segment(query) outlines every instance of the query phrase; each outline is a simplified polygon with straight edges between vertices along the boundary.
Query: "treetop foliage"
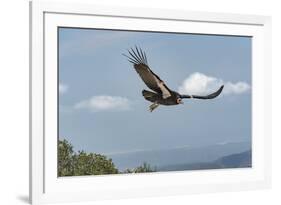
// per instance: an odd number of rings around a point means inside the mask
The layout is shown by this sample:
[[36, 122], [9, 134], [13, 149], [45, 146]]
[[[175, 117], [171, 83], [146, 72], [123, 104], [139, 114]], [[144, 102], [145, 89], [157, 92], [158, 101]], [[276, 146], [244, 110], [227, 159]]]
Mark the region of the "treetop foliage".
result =
[[126, 173], [134, 173], [151, 172], [155, 172], [157, 168], [152, 169], [148, 163], [144, 163], [140, 166], [133, 169], [128, 169], [123, 172], [119, 172], [114, 164], [111, 159], [103, 155], [94, 153], [87, 153], [83, 151], [74, 152], [73, 147], [68, 141], [64, 139], [65, 140], [59, 140], [58, 145], [58, 176], [72, 176], [95, 175], [111, 174]]

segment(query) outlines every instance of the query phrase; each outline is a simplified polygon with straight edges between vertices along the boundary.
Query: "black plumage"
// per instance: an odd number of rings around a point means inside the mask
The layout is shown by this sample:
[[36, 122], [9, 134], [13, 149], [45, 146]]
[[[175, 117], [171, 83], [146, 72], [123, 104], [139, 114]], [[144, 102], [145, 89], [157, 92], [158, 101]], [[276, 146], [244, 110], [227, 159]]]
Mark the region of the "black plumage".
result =
[[142, 93], [145, 99], [153, 103], [149, 108], [151, 112], [160, 105], [174, 105], [183, 104], [182, 99], [185, 98], [208, 99], [212, 99], [218, 96], [222, 91], [224, 86], [223, 85], [215, 92], [205, 96], [195, 95], [182, 95], [177, 92], [170, 90], [164, 82], [160, 78], [160, 77], [153, 72], [148, 65], [147, 57], [144, 51], [140, 48], [135, 47], [135, 49], [128, 50], [128, 55], [122, 54], [128, 58], [128, 61], [132, 63], [136, 71], [139, 75], [143, 81], [152, 91], [143, 90]]

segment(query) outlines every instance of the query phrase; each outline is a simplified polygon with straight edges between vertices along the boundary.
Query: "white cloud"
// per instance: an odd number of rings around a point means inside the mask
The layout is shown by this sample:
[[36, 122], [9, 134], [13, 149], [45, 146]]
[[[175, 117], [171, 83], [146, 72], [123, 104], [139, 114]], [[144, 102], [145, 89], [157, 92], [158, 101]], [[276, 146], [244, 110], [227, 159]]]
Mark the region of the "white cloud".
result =
[[223, 94], [227, 95], [228, 94], [239, 94], [247, 92], [250, 88], [249, 84], [245, 82], [238, 82], [232, 83], [234, 82], [226, 81], [226, 82], [221, 79], [216, 78], [214, 77], [208, 76], [204, 74], [196, 72], [192, 74], [185, 79], [182, 84], [178, 89], [181, 94], [194, 94], [203, 95], [211, 93], [215, 91], [222, 85], [224, 85], [224, 87]]
[[75, 109], [87, 109], [94, 112], [103, 111], [123, 111], [130, 110], [130, 101], [126, 98], [118, 96], [108, 96], [104, 95], [106, 96], [94, 96], [89, 99], [81, 101], [74, 106]]
[[234, 83], [230, 82], [226, 82], [225, 85], [224, 93], [227, 94], [235, 93], [236, 94], [240, 94], [246, 92], [250, 89], [250, 85], [244, 82], [240, 82]]
[[64, 84], [60, 83], [59, 84], [59, 93], [62, 94], [66, 93], [68, 90], [68, 86]]

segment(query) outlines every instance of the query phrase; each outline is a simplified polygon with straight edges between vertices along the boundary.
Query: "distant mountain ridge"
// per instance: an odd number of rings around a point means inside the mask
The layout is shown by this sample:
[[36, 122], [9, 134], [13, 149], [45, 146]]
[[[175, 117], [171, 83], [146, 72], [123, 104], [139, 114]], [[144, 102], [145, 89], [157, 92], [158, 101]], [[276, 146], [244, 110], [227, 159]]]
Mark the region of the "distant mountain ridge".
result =
[[200, 163], [203, 167], [203, 163], [212, 163], [217, 160], [222, 160], [223, 163], [226, 159], [219, 159], [222, 157], [243, 152], [247, 150], [251, 150], [251, 142], [234, 142], [236, 143], [231, 143], [217, 144], [208, 146], [200, 147], [192, 147], [194, 148], [186, 147], [181, 147], [168, 149], [156, 150], [137, 151], [133, 152], [112, 154], [106, 155], [110, 158], [112, 158], [113, 162], [117, 166], [119, 170], [124, 170], [128, 168], [133, 168], [138, 166], [144, 162], [148, 163], [153, 167], [159, 168], [162, 167], [175, 165], [176, 166], [189, 164], [193, 164]]
[[231, 168], [242, 168], [251, 167], [252, 165], [252, 152], [253, 151], [249, 150], [247, 151], [230, 155], [222, 157], [212, 162], [207, 162], [195, 163], [187, 164], [169, 165], [157, 168], [157, 171], [170, 171], [191, 170], [195, 170], [210, 169]]
[[222, 157], [219, 159], [215, 161], [215, 163], [227, 168], [230, 167], [248, 167], [252, 165], [252, 150], [249, 150], [241, 153], [233, 154], [228, 156]]

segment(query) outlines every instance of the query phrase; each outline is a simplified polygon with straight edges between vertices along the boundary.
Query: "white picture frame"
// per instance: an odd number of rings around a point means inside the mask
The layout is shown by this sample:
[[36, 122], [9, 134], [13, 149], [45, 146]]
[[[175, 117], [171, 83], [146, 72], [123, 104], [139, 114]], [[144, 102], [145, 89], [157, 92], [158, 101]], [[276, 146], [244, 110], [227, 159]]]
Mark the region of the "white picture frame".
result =
[[[225, 191], [233, 191], [266, 188], [270, 187], [271, 181], [271, 18], [263, 16], [194, 12], [173, 10], [107, 7], [88, 4], [41, 2], [30, 2], [30, 135], [30, 201], [33, 205], [54, 202], [69, 202], [108, 199], [185, 194]], [[253, 168], [240, 169], [170, 172], [147, 174], [108, 176], [97, 176], [57, 178], [57, 85], [57, 29], [60, 26], [138, 30], [179, 32], [196, 33], [253, 36], [252, 59], [252, 114]]]

